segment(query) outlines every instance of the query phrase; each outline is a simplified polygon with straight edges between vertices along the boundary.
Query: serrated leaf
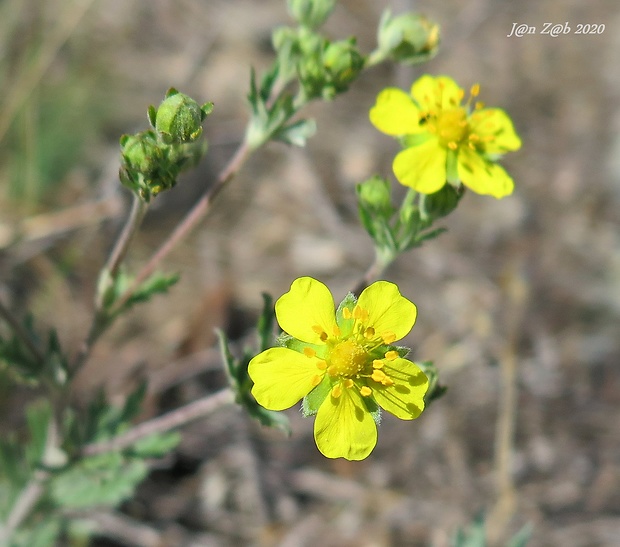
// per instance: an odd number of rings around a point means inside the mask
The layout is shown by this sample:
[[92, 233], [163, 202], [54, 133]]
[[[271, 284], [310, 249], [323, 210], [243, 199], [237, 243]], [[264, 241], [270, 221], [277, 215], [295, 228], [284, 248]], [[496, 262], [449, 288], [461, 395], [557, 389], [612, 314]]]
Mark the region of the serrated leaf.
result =
[[308, 139], [315, 135], [316, 131], [316, 122], [312, 119], [304, 119], [283, 127], [274, 133], [273, 139], [292, 145], [300, 147], [304, 147]]
[[40, 463], [44, 453], [48, 434], [48, 428], [50, 420], [52, 416], [52, 411], [49, 402], [45, 400], [41, 400], [29, 405], [26, 410], [26, 420], [30, 435], [28, 443], [24, 445], [26, 450], [26, 456], [27, 460], [31, 466], [35, 466]]
[[13, 535], [8, 547], [54, 547], [58, 545], [58, 541], [62, 528], [63, 523], [61, 518], [48, 517], [41, 521], [30, 523], [28, 527], [18, 529]]
[[141, 439], [134, 444], [130, 449], [130, 453], [141, 458], [161, 458], [176, 448], [181, 440], [181, 436], [179, 432], [173, 431], [163, 433], [157, 433]]
[[130, 421], [138, 415], [141, 409], [141, 406], [147, 391], [147, 381], [143, 380], [131, 394], [127, 398], [119, 417], [119, 421], [126, 422]]
[[49, 490], [52, 500], [59, 505], [68, 509], [85, 509], [102, 506], [114, 507], [132, 495], [136, 486], [146, 477], [148, 470], [146, 463], [140, 459], [127, 459], [115, 452], [82, 459], [66, 470], [52, 477]]

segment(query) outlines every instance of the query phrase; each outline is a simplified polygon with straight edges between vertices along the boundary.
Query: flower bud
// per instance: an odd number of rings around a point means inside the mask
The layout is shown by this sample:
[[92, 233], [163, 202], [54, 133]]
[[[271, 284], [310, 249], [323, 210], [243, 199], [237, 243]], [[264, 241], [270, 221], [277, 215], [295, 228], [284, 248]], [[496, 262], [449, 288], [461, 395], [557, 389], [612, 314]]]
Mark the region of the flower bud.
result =
[[359, 184], [356, 188], [359, 201], [362, 206], [371, 211], [387, 217], [393, 213], [394, 209], [391, 200], [391, 189], [388, 181], [377, 176], [375, 176]]
[[378, 31], [378, 46], [384, 57], [408, 64], [414, 64], [427, 60], [437, 53], [439, 42], [439, 26], [424, 16], [412, 13], [408, 13], [398, 16], [392, 17], [389, 11], [385, 11], [381, 19]]
[[206, 117], [213, 109], [213, 103], [206, 103], [201, 106], [190, 97], [172, 88], [167, 92], [164, 100], [156, 110], [153, 106], [149, 107], [148, 114], [150, 123], [156, 130], [163, 142], [167, 144], [191, 142], [199, 138], [202, 133], [202, 123]]
[[328, 74], [328, 79], [330, 84], [333, 89], [334, 95], [347, 89], [349, 84], [359, 75], [364, 66], [364, 59], [358, 50], [355, 39], [351, 38], [352, 39], [329, 43], [323, 53], [323, 65]]
[[288, 9], [292, 18], [301, 25], [314, 29], [320, 27], [326, 20], [331, 13], [335, 6], [336, 0], [287, 0]]
[[463, 194], [463, 187], [456, 188], [450, 184], [445, 184], [440, 190], [432, 194], [424, 195], [423, 206], [424, 213], [431, 218], [435, 219], [446, 216], [456, 208]]

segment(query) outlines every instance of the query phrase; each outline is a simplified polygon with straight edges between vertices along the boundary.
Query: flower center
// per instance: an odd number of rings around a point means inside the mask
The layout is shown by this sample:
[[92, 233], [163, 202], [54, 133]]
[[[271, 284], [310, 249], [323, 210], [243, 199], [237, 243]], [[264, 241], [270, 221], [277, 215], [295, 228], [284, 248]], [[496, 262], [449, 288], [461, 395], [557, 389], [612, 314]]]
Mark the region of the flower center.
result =
[[430, 125], [429, 129], [437, 134], [440, 140], [441, 145], [446, 146], [454, 151], [462, 141], [467, 137], [469, 130], [467, 119], [467, 115], [465, 109], [460, 107], [440, 112], [436, 119]]
[[331, 351], [329, 357], [329, 366], [327, 370], [331, 376], [338, 376], [350, 378], [355, 376], [360, 373], [368, 361], [368, 355], [362, 346], [353, 340], [345, 340], [337, 344]]

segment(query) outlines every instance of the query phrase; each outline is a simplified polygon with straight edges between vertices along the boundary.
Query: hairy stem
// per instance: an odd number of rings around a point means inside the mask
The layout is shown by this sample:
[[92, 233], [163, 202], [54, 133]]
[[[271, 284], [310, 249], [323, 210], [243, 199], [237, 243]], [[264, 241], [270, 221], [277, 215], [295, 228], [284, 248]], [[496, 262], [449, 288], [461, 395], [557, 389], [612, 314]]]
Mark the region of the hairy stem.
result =
[[205, 417], [221, 407], [234, 402], [234, 394], [230, 388], [225, 388], [220, 391], [197, 400], [160, 416], [144, 422], [114, 438], [98, 443], [91, 444], [84, 447], [81, 454], [86, 457], [126, 448], [143, 438], [158, 433], [164, 433], [185, 425], [197, 419]]
[[130, 288], [120, 297], [114, 305], [111, 313], [117, 311], [126, 303], [138, 286], [154, 273], [160, 263], [174, 248], [184, 238], [196, 227], [209, 211], [213, 201], [219, 193], [236, 174], [252, 152], [244, 140], [229, 162], [221, 172], [213, 185], [207, 188], [202, 196], [139, 272]]

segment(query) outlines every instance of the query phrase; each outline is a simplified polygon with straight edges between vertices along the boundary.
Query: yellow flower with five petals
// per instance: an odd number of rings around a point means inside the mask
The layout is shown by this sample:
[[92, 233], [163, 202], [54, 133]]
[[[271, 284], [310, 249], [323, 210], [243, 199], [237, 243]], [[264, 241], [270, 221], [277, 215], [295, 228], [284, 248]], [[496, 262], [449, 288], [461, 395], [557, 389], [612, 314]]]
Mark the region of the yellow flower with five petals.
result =
[[393, 162], [393, 170], [398, 182], [425, 194], [431, 194], [440, 190], [446, 182], [455, 185], [462, 183], [475, 192], [501, 198], [512, 193], [514, 186], [513, 180], [504, 169], [495, 162], [505, 152], [519, 150], [521, 142], [508, 115], [499, 108], [485, 108], [479, 101], [472, 105], [472, 101], [479, 93], [479, 85], [472, 86], [469, 100], [463, 105], [464, 92], [451, 77], [424, 75], [414, 82], [409, 94], [397, 88], [387, 88], [378, 95], [376, 103], [370, 111], [370, 120], [377, 129], [386, 134], [400, 138], [405, 149], [397, 154]]
[[303, 399], [304, 414], [315, 414], [314, 435], [318, 448], [326, 457], [359, 460], [366, 458], [376, 445], [380, 407], [402, 419], [409, 420], [418, 417], [424, 408], [424, 396], [428, 388], [428, 379], [416, 364], [404, 358], [408, 350], [392, 345], [409, 333], [415, 321], [417, 312], [414, 304], [402, 296], [395, 284], [384, 281], [375, 282], [363, 291], [358, 300], [350, 293], [335, 311], [334, 300], [328, 288], [322, 283], [310, 277], [300, 277], [292, 283], [290, 291], [278, 299], [275, 306], [276, 318], [286, 334], [281, 339], [282, 346], [265, 350], [250, 361], [248, 372], [254, 383], [252, 392], [258, 403], [270, 410], [285, 410]]

